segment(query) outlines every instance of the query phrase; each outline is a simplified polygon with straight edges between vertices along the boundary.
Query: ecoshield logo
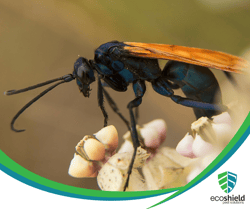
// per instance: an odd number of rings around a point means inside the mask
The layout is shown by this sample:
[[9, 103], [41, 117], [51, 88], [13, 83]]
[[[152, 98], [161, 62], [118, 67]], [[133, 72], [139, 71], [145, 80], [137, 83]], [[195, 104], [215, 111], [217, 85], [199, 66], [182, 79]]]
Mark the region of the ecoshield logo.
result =
[[221, 188], [225, 193], [230, 193], [232, 191], [236, 184], [237, 179], [237, 175], [231, 172], [227, 171], [225, 172], [224, 172], [220, 174], [218, 174], [218, 181]]
[[[219, 174], [218, 175], [218, 181], [219, 185], [223, 191], [227, 194], [231, 192], [234, 188], [236, 186], [237, 178], [237, 174], [227, 171]], [[234, 195], [218, 196], [211, 196], [210, 199], [212, 201], [218, 202], [218, 201], [223, 203], [224, 204], [244, 204], [245, 200], [245, 195], [238, 195], [232, 194]]]

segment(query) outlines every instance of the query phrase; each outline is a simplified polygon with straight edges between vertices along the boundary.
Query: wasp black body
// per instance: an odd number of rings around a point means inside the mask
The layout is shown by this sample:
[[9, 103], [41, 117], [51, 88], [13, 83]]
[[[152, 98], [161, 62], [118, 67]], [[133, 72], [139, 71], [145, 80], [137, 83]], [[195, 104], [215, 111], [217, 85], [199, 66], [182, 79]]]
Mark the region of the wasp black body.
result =
[[[201, 54], [206, 53], [210, 55], [215, 52], [210, 50], [204, 51], [199, 51], [200, 49], [191, 48], [183, 49], [183, 47], [176, 48], [177, 46], [171, 45], [141, 44], [143, 43], [123, 42], [114, 41], [103, 44], [96, 49], [94, 60], [89, 60], [80, 56], [75, 62], [73, 73], [68, 75], [39, 84], [24, 89], [7, 91], [6, 94], [10, 95], [26, 91], [58, 81], [60, 81], [47, 89], [36, 97], [21, 109], [13, 119], [11, 123], [11, 129], [18, 132], [24, 130], [15, 130], [14, 123], [18, 116], [27, 108], [38, 99], [61, 83], [69, 82], [75, 79], [79, 89], [85, 97], [89, 97], [90, 86], [96, 79], [98, 82], [98, 103], [104, 116], [104, 126], [107, 125], [108, 114], [106, 113], [103, 102], [104, 96], [112, 108], [121, 118], [126, 124], [131, 131], [134, 148], [133, 158], [128, 171], [128, 178], [125, 187], [127, 187], [137, 149], [140, 145], [137, 134], [136, 127], [136, 117], [132, 109], [139, 106], [146, 91], [146, 82], [151, 83], [154, 91], [162, 95], [170, 98], [175, 102], [181, 105], [193, 108], [197, 118], [204, 116], [210, 117], [223, 111], [227, 110], [227, 107], [221, 104], [220, 88], [216, 79], [208, 67], [216, 67], [223, 70], [232, 71], [237, 71], [229, 68], [226, 63], [222, 64], [218, 61], [214, 62], [210, 59], [207, 61], [207, 56], [194, 58], [194, 53], [190, 52], [191, 49], [197, 51]], [[117, 91], [124, 92], [131, 83], [135, 94], [135, 99], [129, 102], [127, 106], [130, 114], [130, 122], [124, 118], [113, 100], [105, 89], [105, 85]], [[167, 63], [163, 70], [160, 69], [157, 59], [171, 59]], [[179, 88], [181, 89], [187, 97], [182, 97], [174, 94], [174, 90]], [[183, 51], [192, 54], [191, 58], [187, 56], [178, 55]], [[216, 52], [216, 53], [225, 57], [232, 55]], [[215, 101], [215, 93], [220, 94], [216, 103]], [[233, 56], [233, 58], [240, 60], [240, 58]]]

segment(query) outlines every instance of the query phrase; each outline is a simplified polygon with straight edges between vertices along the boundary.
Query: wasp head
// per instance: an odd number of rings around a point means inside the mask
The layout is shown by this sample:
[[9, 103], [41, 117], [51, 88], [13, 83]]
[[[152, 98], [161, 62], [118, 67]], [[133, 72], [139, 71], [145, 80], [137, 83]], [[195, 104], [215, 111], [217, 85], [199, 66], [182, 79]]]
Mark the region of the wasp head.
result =
[[94, 71], [93, 70], [88, 60], [82, 57], [81, 57], [77, 59], [74, 65], [74, 68], [73, 75], [76, 79], [76, 82], [79, 88], [80, 92], [82, 92], [85, 97], [89, 97], [90, 85], [91, 83], [95, 81]]

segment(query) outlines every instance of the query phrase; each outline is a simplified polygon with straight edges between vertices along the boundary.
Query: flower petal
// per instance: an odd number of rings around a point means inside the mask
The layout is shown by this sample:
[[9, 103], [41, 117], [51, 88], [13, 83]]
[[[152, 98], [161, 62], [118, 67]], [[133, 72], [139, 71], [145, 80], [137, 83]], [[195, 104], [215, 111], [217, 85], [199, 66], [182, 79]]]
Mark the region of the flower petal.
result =
[[216, 135], [217, 140], [223, 140], [228, 139], [228, 141], [230, 141], [232, 136], [232, 129], [230, 125], [225, 123], [221, 123], [217, 124], [218, 123], [213, 123], [212, 126], [214, 131]]
[[148, 126], [144, 127], [140, 129], [140, 133], [144, 140], [145, 146], [151, 148], [155, 149], [159, 147], [161, 143], [161, 138], [158, 133], [158, 131], [153, 127]]
[[176, 148], [176, 151], [183, 156], [191, 158], [195, 158], [196, 157], [193, 152], [192, 147], [194, 140], [192, 136], [187, 133], [184, 137], [178, 144]]
[[212, 119], [213, 117], [213, 122], [218, 124], [219, 123], [226, 123], [230, 125], [231, 125], [232, 120], [231, 119], [231, 118], [228, 112], [224, 112], [219, 115], [213, 116]]
[[204, 170], [199, 167], [195, 167], [189, 174], [187, 177], [187, 183], [188, 183], [193, 180], [193, 179], [203, 171]]
[[196, 134], [192, 147], [193, 152], [195, 156], [199, 157], [203, 157], [210, 153], [213, 149], [213, 148], [212, 144], [209, 143], [203, 140], [199, 134]]
[[125, 140], [125, 141], [121, 146], [121, 147], [118, 152], [118, 153], [131, 152], [132, 153], [134, 149], [133, 146], [132, 142], [127, 140]]
[[155, 129], [158, 133], [158, 136], [161, 143], [165, 140], [166, 136], [167, 129], [167, 125], [165, 121], [162, 119], [156, 119], [144, 125], [143, 127], [151, 127]]
[[118, 133], [116, 129], [113, 125], [111, 125], [103, 128], [95, 134], [94, 135], [98, 140], [104, 144], [106, 149], [109, 151], [114, 151], [118, 146]]
[[85, 141], [84, 146], [84, 150], [86, 154], [90, 160], [100, 161], [104, 159], [105, 155], [105, 148], [103, 144], [97, 140], [92, 138], [89, 138]]
[[68, 172], [70, 176], [77, 178], [92, 177], [93, 174], [97, 171], [97, 167], [94, 163], [83, 158], [79, 155], [78, 154], [74, 154], [74, 157], [71, 162], [69, 168]]

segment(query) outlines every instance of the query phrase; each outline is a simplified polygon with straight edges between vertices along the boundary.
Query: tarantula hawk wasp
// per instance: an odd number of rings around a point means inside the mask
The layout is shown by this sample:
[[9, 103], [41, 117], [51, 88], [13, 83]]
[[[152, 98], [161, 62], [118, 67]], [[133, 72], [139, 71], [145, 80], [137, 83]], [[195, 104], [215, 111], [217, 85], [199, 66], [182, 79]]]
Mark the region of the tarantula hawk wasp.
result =
[[[14, 123], [21, 113], [37, 100], [57, 86], [75, 79], [80, 91], [85, 97], [89, 97], [90, 86], [97, 78], [98, 86], [98, 104], [104, 116], [104, 126], [107, 125], [108, 116], [103, 103], [105, 97], [113, 110], [118, 114], [125, 123], [131, 132], [134, 149], [133, 156], [128, 171], [128, 175], [124, 189], [124, 192], [128, 185], [137, 149], [140, 145], [136, 129], [136, 118], [139, 116], [133, 112], [133, 108], [138, 108], [142, 101], [143, 96], [146, 91], [145, 81], [150, 82], [155, 92], [172, 99], [175, 103], [192, 108], [197, 118], [204, 116], [210, 117], [223, 111], [227, 110], [227, 106], [223, 105], [220, 99], [215, 102], [215, 94], [220, 92], [219, 85], [215, 77], [209, 68], [215, 68], [225, 71], [226, 75], [230, 78], [229, 72], [242, 73], [244, 68], [247, 68], [248, 64], [244, 59], [225, 53], [210, 50], [188, 47], [174, 45], [125, 42], [112, 41], [101, 45], [95, 51], [95, 56], [93, 60], [89, 60], [83, 57], [79, 57], [74, 64], [74, 68], [73, 73], [32, 86], [19, 90], [11, 90], [4, 93], [7, 95], [11, 95], [23, 92], [43, 86], [54, 82], [59, 81], [41, 93], [24, 106], [13, 118], [11, 124], [12, 131], [20, 132], [25, 130], [18, 130], [14, 128]], [[129, 84], [132, 84], [135, 95], [135, 99], [129, 102], [127, 106], [130, 117], [130, 122], [123, 117], [114, 101], [105, 89], [105, 86], [108, 86], [116, 91], [125, 92]], [[169, 60], [162, 71], [158, 63], [158, 59], [164, 59]], [[179, 88], [183, 91], [186, 97], [182, 97], [174, 94], [174, 90]]]

